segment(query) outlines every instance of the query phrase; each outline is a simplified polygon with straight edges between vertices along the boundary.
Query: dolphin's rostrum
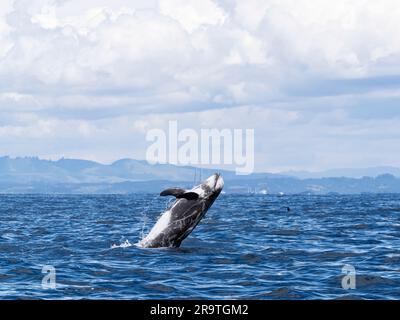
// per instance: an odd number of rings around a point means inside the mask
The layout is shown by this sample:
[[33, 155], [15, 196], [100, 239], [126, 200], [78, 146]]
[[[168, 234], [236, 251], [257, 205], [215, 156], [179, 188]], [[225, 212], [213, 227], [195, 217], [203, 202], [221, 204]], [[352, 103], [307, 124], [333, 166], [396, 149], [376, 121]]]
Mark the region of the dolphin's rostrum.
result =
[[176, 200], [168, 210], [163, 213], [151, 230], [148, 235], [139, 242], [140, 246], [149, 248], [162, 247], [179, 247], [182, 241], [190, 234], [200, 221], [218, 196], [223, 188], [224, 182], [220, 174], [215, 173], [199, 185], [194, 187], [190, 190], [186, 190], [178, 188], [172, 188], [164, 190], [159, 194], [162, 196], [175, 196]]

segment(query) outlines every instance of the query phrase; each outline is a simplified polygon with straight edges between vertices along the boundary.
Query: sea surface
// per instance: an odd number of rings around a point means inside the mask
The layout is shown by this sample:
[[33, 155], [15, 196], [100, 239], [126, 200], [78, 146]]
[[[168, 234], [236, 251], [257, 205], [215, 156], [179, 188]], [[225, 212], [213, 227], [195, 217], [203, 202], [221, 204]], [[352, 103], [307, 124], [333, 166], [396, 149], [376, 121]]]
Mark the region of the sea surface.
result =
[[[199, 225], [178, 249], [143, 249], [135, 245], [153, 225], [171, 201], [153, 194], [133, 194], [129, 195], [0, 195], [0, 299], [400, 299], [400, 195], [387, 194], [369, 195], [289, 195], [285, 196], [261, 195], [220, 195]], [[346, 290], [341, 284], [352, 285], [355, 278], [356, 288]]]

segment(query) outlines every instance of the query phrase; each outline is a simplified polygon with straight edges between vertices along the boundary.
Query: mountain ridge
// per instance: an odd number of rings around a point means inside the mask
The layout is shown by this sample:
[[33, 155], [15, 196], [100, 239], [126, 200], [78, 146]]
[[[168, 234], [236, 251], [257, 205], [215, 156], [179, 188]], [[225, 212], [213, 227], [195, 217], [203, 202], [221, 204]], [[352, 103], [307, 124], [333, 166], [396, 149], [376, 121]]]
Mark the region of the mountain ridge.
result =
[[[370, 192], [374, 193], [389, 192], [400, 193], [400, 177], [389, 173], [383, 173], [385, 168], [392, 168], [391, 172], [397, 173], [394, 167], [375, 167], [371, 172], [376, 173], [375, 176], [342, 177], [344, 176], [323, 177], [320, 173], [295, 172], [273, 173], [255, 173], [245, 176], [237, 176], [234, 171], [209, 169], [201, 169], [190, 166], [178, 166], [170, 164], [150, 164], [146, 161], [126, 158], [115, 161], [109, 164], [104, 164], [91, 160], [63, 158], [56, 160], [47, 160], [36, 157], [21, 157], [13, 158], [4, 155], [0, 160], [0, 193], [118, 193], [141, 192], [158, 192], [163, 188], [170, 186], [190, 187], [200, 180], [200, 174], [203, 179], [217, 171], [222, 174], [226, 183], [224, 190], [231, 193], [304, 193], [316, 194], [339, 193], [355, 193]], [[338, 175], [351, 169], [333, 169], [329, 171]], [[369, 173], [368, 169], [356, 169], [356, 174]]]

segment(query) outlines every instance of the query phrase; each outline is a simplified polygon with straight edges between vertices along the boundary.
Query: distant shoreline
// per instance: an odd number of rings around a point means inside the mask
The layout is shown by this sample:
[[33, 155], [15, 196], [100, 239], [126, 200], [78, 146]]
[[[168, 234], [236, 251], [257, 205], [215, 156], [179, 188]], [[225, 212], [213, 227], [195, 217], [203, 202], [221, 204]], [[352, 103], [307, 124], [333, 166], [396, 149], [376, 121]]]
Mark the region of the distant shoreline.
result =
[[[169, 164], [158, 164], [152, 165], [143, 160], [123, 159], [116, 161], [109, 165], [105, 165], [92, 161], [76, 159], [61, 159], [57, 161], [43, 160], [36, 157], [13, 158], [7, 157], [0, 157], [0, 194], [121, 194], [142, 192], [147, 193], [154, 193], [172, 186], [189, 187], [217, 171], [222, 174], [226, 183], [224, 191], [228, 193], [243, 194], [251, 193], [270, 194], [327, 194], [331, 193], [344, 194], [380, 193], [400, 193], [400, 178], [391, 173], [384, 173], [376, 176], [352, 177], [327, 177], [301, 178], [284, 174], [262, 173], [255, 173], [248, 175], [237, 175], [231, 170], [203, 169], [187, 166], [177, 166]], [[371, 168], [376, 174], [378, 168]], [[395, 172], [396, 167], [391, 170]]]

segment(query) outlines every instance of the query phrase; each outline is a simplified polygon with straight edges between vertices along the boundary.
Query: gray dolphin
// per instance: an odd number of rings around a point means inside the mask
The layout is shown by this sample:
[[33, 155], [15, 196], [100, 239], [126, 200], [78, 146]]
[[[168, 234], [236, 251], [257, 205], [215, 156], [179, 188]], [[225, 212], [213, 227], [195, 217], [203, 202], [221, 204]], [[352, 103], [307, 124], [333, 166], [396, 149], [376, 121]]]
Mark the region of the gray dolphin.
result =
[[176, 201], [162, 214], [147, 236], [142, 239], [138, 245], [145, 248], [168, 247], [179, 247], [184, 239], [190, 234], [207, 212], [220, 193], [224, 185], [223, 179], [221, 175], [216, 173], [211, 176], [200, 184], [189, 190], [174, 188], [166, 189], [159, 194], [162, 196], [167, 196], [171, 195], [176, 197]]

